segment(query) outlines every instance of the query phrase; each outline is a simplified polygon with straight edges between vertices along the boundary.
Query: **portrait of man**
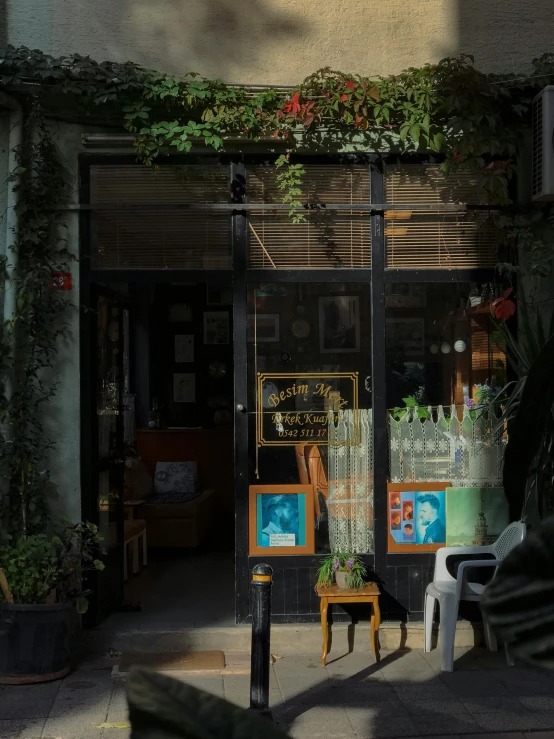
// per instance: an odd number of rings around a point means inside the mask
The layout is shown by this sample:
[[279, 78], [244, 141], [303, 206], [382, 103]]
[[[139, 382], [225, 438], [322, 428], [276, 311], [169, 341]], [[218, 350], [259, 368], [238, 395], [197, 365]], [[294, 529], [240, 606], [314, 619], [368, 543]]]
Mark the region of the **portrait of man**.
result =
[[444, 492], [435, 493], [426, 493], [417, 497], [417, 509], [418, 525], [420, 528], [420, 535], [423, 534], [422, 540], [417, 542], [424, 544], [438, 544], [445, 543], [446, 539], [446, 529], [444, 521], [444, 510], [441, 510], [441, 504], [439, 496], [444, 500]]
[[404, 525], [403, 530], [405, 540], [409, 540], [409, 541], [413, 540], [414, 529], [412, 524], [409, 523]]
[[413, 521], [413, 501], [405, 501], [403, 504], [403, 520], [408, 521]]
[[400, 530], [401, 528], [401, 517], [400, 512], [393, 512], [391, 515], [391, 530]]
[[393, 492], [392, 494], [391, 492], [390, 505], [391, 509], [399, 509], [400, 507], [400, 494], [395, 492]]
[[281, 535], [286, 534], [294, 536], [294, 544], [298, 543], [298, 500], [296, 495], [277, 495], [273, 496], [263, 496], [268, 499], [263, 501], [262, 516], [261, 546], [268, 547], [275, 545], [270, 538], [274, 535]]

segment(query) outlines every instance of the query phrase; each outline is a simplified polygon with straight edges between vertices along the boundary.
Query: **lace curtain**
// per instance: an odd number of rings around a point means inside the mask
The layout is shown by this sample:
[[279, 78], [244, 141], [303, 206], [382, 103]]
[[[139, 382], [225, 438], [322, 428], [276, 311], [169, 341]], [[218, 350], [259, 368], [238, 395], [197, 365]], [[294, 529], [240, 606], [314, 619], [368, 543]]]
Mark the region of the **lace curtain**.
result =
[[358, 553], [373, 552], [373, 455], [372, 442], [373, 438], [372, 413], [371, 409], [362, 409], [355, 412], [349, 410], [338, 412], [336, 425], [333, 412], [329, 414], [328, 474], [329, 494], [327, 502], [331, 551]]
[[430, 418], [422, 421], [417, 418], [417, 409], [411, 409], [398, 421], [389, 415], [390, 473], [391, 482], [399, 483], [421, 481], [446, 481], [457, 487], [497, 487], [502, 485], [502, 470], [505, 441], [497, 430], [498, 420], [492, 411], [483, 410], [471, 413], [465, 405], [460, 419], [457, 408], [453, 405], [450, 412], [450, 418], [446, 417], [442, 405], [435, 410], [428, 408]]

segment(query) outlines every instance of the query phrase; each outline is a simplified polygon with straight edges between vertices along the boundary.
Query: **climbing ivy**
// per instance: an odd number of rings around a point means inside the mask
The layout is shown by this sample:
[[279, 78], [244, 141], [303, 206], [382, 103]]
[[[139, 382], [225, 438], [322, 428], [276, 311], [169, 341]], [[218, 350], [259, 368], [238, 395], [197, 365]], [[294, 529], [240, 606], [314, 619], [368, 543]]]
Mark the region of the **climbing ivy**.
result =
[[[15, 536], [28, 535], [43, 531], [48, 518], [51, 483], [46, 461], [54, 441], [47, 436], [41, 419], [43, 408], [55, 395], [56, 383], [51, 374], [59, 339], [67, 329], [62, 317], [68, 306], [67, 301], [52, 285], [53, 274], [65, 270], [70, 258], [57, 209], [66, 198], [67, 188], [62, 165], [45, 123], [39, 101], [35, 98], [32, 102], [25, 130], [25, 142], [17, 153], [18, 167], [9, 177], [17, 183], [19, 227], [15, 237], [8, 235], [8, 253], [2, 257], [0, 264], [0, 279], [10, 278], [5, 288], [15, 292], [15, 313], [4, 322], [0, 346], [0, 421], [1, 425], [0, 472], [3, 486], [0, 504], [1, 533]], [[8, 271], [10, 263], [18, 266]]]
[[[451, 58], [386, 77], [369, 77], [323, 69], [311, 75], [289, 94], [275, 88], [258, 92], [189, 73], [177, 76], [146, 69], [134, 63], [97, 62], [81, 54], [54, 58], [36, 49], [8, 47], [0, 58], [0, 88], [19, 97], [27, 110], [26, 143], [18, 154], [19, 196], [19, 233], [13, 247], [20, 264], [8, 287], [17, 291], [16, 314], [4, 325], [0, 349], [0, 418], [4, 443], [0, 445], [0, 469], [5, 485], [0, 514], [11, 530], [26, 533], [42, 530], [47, 516], [46, 494], [49, 478], [45, 461], [52, 446], [41, 424], [41, 409], [53, 396], [57, 386], [47, 380], [47, 372], [52, 366], [68, 303], [50, 287], [52, 273], [65, 270], [70, 255], [59, 236], [60, 218], [56, 208], [65, 201], [67, 192], [62, 166], [42, 113], [42, 106], [62, 106], [71, 115], [85, 118], [96, 111], [105, 123], [134, 133], [137, 155], [148, 165], [171, 153], [187, 153], [199, 143], [216, 152], [224, 148], [226, 138], [239, 136], [255, 142], [267, 139], [284, 153], [276, 159], [278, 187], [294, 221], [300, 220], [303, 167], [294, 161], [294, 153], [316, 138], [319, 150], [331, 150], [343, 139], [367, 136], [371, 151], [436, 152], [446, 173], [461, 168], [474, 172], [492, 202], [509, 203], [508, 186], [522, 130], [530, 125], [530, 105], [533, 95], [545, 85], [554, 83], [554, 53], [534, 60], [528, 73], [506, 76], [485, 74], [476, 69], [470, 56]], [[507, 243], [528, 240], [542, 272], [551, 270], [552, 256], [537, 254], [542, 248], [526, 225], [504, 222]], [[0, 278], [6, 279], [9, 255], [0, 262]], [[13, 393], [5, 392], [8, 377], [14, 378]]]

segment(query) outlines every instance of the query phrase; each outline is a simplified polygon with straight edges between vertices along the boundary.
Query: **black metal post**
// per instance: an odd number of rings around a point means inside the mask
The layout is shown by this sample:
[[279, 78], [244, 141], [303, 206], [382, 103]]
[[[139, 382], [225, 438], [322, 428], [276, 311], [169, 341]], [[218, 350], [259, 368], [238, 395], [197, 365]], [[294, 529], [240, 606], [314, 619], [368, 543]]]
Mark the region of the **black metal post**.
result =
[[252, 615], [251, 673], [250, 692], [250, 709], [258, 711], [271, 718], [269, 707], [270, 638], [271, 610], [272, 567], [266, 564], [258, 564], [252, 569], [251, 593]]

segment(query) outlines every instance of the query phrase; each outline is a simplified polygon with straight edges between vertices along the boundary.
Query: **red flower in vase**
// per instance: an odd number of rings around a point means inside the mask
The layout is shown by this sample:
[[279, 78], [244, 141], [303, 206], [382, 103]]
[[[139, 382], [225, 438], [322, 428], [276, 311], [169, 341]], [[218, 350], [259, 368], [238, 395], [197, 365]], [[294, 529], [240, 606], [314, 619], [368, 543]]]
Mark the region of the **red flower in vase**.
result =
[[513, 288], [509, 288], [504, 293], [503, 297], [494, 300], [492, 304], [492, 310], [497, 319], [505, 321], [515, 314], [516, 306], [514, 302], [508, 298], [513, 291]]

